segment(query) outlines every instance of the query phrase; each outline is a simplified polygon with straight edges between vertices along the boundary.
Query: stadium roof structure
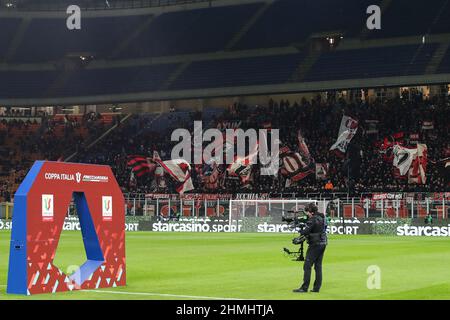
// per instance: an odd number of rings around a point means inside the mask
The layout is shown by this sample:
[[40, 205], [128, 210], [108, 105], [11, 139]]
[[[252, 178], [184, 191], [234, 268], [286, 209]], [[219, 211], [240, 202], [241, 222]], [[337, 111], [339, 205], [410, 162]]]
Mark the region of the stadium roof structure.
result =
[[151, 7], [156, 7], [187, 4], [202, 2], [211, 2], [216, 0], [0, 0], [0, 8], [2, 9], [30, 11], [65, 11], [68, 6], [73, 5], [78, 5], [83, 10], [95, 10], [118, 9], [146, 8]]

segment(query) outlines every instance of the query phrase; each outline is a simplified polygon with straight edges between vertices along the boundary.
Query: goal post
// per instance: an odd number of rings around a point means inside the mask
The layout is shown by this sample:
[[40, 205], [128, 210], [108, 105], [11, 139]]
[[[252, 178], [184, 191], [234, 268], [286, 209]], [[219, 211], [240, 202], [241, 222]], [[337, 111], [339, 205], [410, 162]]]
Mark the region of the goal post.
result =
[[229, 223], [230, 229], [239, 232], [257, 232], [261, 224], [266, 224], [279, 225], [284, 224], [282, 220], [282, 216], [291, 216], [293, 215], [292, 211], [302, 211], [308, 204], [312, 203], [318, 206], [318, 211], [326, 214], [325, 202], [311, 199], [265, 199], [263, 200], [230, 200], [229, 205]]

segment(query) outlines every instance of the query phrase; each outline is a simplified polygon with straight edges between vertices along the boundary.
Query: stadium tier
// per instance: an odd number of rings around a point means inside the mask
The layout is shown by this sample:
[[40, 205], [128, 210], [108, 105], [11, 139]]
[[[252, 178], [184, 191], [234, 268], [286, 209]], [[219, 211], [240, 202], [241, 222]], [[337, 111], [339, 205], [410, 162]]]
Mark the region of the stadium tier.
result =
[[281, 47], [290, 45], [294, 43], [301, 43], [307, 40], [313, 34], [327, 31], [331, 31], [354, 36], [362, 31], [365, 21], [365, 12], [367, 7], [372, 4], [378, 4], [382, 1], [353, 0], [341, 1], [320, 0], [316, 1], [309, 0], [307, 1], [283, 0], [273, 2], [262, 15], [236, 45], [235, 49], [245, 49], [275, 47]]
[[450, 73], [450, 48], [449, 48], [444, 56], [442, 61], [438, 70], [438, 72], [443, 73]]
[[448, 15], [450, 11], [450, 4], [445, 0], [434, 0], [432, 5], [425, 1], [413, 2], [402, 0], [391, 1], [383, 16], [383, 20], [384, 28], [375, 32], [371, 33], [369, 37], [377, 38], [384, 37], [412, 36], [417, 35], [424, 35], [430, 33], [446, 33], [450, 32], [450, 26], [448, 22]]
[[22, 40], [15, 51], [15, 54], [8, 60], [17, 63], [25, 63], [54, 61], [62, 58], [69, 53], [90, 54], [94, 55], [100, 59], [108, 58], [117, 46], [128, 38], [130, 34], [146, 21], [150, 16], [138, 16], [106, 17], [99, 17], [88, 19], [83, 19], [83, 24], [79, 32], [73, 32], [63, 25], [61, 28], [61, 22], [66, 23], [63, 19], [52, 18], [32, 19], [29, 23], [23, 35]]
[[[128, 58], [172, 55], [188, 54], [219, 51], [224, 50], [226, 46], [236, 33], [240, 31], [245, 24], [255, 13], [262, 6], [261, 2], [242, 5], [200, 9], [174, 12], [163, 14], [155, 18], [145, 30], [138, 35], [130, 44], [126, 51], [122, 52], [119, 58]], [[210, 28], [205, 28], [205, 26], [213, 26]]]
[[224, 59], [208, 61], [202, 61], [194, 62], [189, 65], [169, 88], [175, 90], [184, 89], [192, 89], [237, 86], [244, 86], [268, 84], [281, 84], [290, 81], [296, 69], [304, 57], [304, 54], [287, 54], [283, 55], [230, 59]]
[[315, 81], [341, 79], [359, 79], [373, 77], [381, 77], [411, 75], [416, 75], [423, 74], [437, 46], [436, 44], [430, 44], [426, 45], [410, 45], [387, 47], [347, 50], [338, 50], [322, 54], [318, 60], [310, 70], [305, 78], [305, 81]]
[[[187, 5], [129, 10], [102, 10], [83, 15], [80, 30], [69, 30], [66, 26], [66, 12], [43, 12], [26, 14], [21, 11], [0, 10], [0, 103], [9, 105], [58, 104], [58, 98], [65, 98], [64, 103], [76, 103], [128, 101], [135, 99], [140, 101], [160, 99], [209, 97], [229, 95], [324, 90], [361, 87], [377, 85], [405, 85], [429, 83], [441, 84], [445, 82], [448, 66], [449, 28], [446, 19], [450, 4], [443, 0], [437, 0], [436, 5], [430, 6], [424, 1], [317, 0], [313, 1], [281, 0], [248, 0], [241, 3], [234, 1], [195, 2]], [[380, 5], [383, 16], [383, 26], [380, 31], [366, 29], [367, 6]], [[394, 28], [395, 17], [402, 11], [402, 20]], [[390, 78], [381, 80], [368, 81], [378, 78]]]
[[[176, 71], [180, 64], [173, 63], [126, 67], [81, 69], [69, 72], [61, 80], [61, 73], [56, 70], [30, 71], [0, 71], [0, 83], [8, 84], [0, 88], [0, 97], [5, 98], [33, 98], [100, 95], [158, 91], [164, 89], [165, 83], [169, 84], [168, 90], [182, 90], [208, 88], [251, 86], [270, 84], [285, 84], [293, 81], [297, 69], [305, 57], [304, 53], [269, 56], [222, 59], [193, 62], [177, 76], [173, 82], [169, 83], [170, 76]], [[430, 44], [428, 45], [410, 45], [364, 49], [340, 50], [322, 54], [305, 76], [304, 81], [324, 81], [346, 79], [356, 79], [424, 74], [427, 67], [438, 45]], [[449, 73], [448, 52], [435, 73]]]
[[[121, 58], [146, 57], [220, 51], [226, 49], [233, 37], [237, 37], [237, 42], [230, 47], [238, 50], [277, 47], [283, 47], [304, 42], [312, 35], [330, 31], [346, 37], [360, 37], [365, 25], [367, 15], [364, 9], [373, 4], [379, 4], [383, 1], [356, 0], [338, 1], [325, 0], [307, 1], [284, 0], [261, 2], [253, 3], [177, 11], [158, 14], [148, 14], [98, 17], [84, 17], [81, 30], [74, 32], [65, 28], [60, 28], [61, 17], [24, 19], [3, 17], [0, 21], [0, 34], [6, 49], [16, 32], [22, 32], [16, 52], [10, 59], [15, 62], [34, 62], [58, 59], [71, 52], [89, 52], [101, 58], [110, 57], [118, 45], [127, 40], [128, 44], [125, 50], [116, 54]], [[383, 15], [383, 28], [366, 33], [369, 38], [387, 38], [419, 35], [450, 33], [450, 27], [446, 21], [450, 8], [447, 0], [436, 0], [436, 5], [430, 6], [424, 1], [411, 2], [403, 0], [390, 1]], [[401, 11], [402, 20], [397, 19]], [[215, 26], [205, 29], [205, 25]]]
[[[7, 190], [11, 192], [34, 159], [45, 158], [50, 160], [67, 159], [77, 162], [111, 165], [122, 189], [128, 193], [174, 192], [176, 186], [167, 181], [167, 185], [159, 186], [157, 177], [152, 173], [131, 177], [132, 168], [128, 166], [129, 156], [136, 155], [152, 158], [157, 151], [162, 160], [170, 159], [172, 149], [177, 142], [171, 141], [171, 132], [178, 128], [184, 128], [192, 132], [194, 120], [202, 120], [204, 130], [218, 127], [222, 123], [239, 122], [239, 128], [279, 128], [281, 144], [295, 151], [297, 147], [297, 129], [301, 130], [314, 163], [327, 167], [324, 178], [314, 174], [317, 168], [308, 172], [299, 184], [289, 185], [284, 183], [285, 178], [281, 174], [276, 177], [260, 175], [257, 164], [251, 181], [246, 183], [221, 171], [219, 175], [224, 179], [207, 182], [202, 168], [193, 167], [192, 176], [195, 192], [225, 192], [294, 193], [302, 197], [309, 193], [331, 193], [326, 187], [327, 182], [331, 183], [333, 193], [387, 192], [438, 192], [450, 187], [444, 163], [438, 162], [448, 157], [450, 150], [448, 120], [450, 116], [446, 101], [407, 101], [399, 98], [381, 102], [355, 104], [342, 101], [322, 101], [318, 99], [298, 101], [269, 101], [266, 106], [249, 106], [237, 104], [228, 108], [205, 108], [202, 112], [180, 111], [152, 114], [135, 114], [93, 146], [87, 147], [110, 128], [118, 123], [114, 114], [74, 116], [46, 116], [42, 123], [18, 120], [1, 121], [0, 136], [3, 140], [2, 165], [4, 180], [9, 181]], [[393, 155], [387, 148], [393, 141], [413, 147], [419, 141], [427, 146], [428, 164], [425, 168], [426, 181], [418, 184], [396, 174], [392, 165]], [[347, 161], [330, 150], [330, 146], [334, 143], [341, 121], [341, 111], [359, 120], [361, 129], [349, 145]]]

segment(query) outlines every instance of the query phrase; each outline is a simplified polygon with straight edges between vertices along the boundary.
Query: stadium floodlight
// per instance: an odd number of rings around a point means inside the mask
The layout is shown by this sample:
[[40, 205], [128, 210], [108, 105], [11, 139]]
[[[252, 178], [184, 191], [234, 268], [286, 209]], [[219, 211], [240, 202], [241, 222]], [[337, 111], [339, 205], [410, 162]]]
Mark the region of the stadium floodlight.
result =
[[10, 8], [15, 8], [15, 3], [11, 1], [9, 1], [5, 3], [5, 7], [9, 9]]

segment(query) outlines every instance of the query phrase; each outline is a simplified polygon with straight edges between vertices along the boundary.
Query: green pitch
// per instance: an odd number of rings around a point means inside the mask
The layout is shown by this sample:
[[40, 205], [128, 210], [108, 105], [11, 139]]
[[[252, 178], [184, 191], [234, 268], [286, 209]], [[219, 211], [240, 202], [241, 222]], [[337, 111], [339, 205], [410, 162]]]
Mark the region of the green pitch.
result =
[[[292, 236], [284, 234], [232, 234], [154, 233], [148, 232], [128, 233], [126, 246], [127, 262], [127, 287], [103, 289], [96, 292], [88, 291], [26, 297], [6, 294], [10, 232], [1, 231], [0, 236], [0, 299], [200, 299], [225, 298], [248, 299], [450, 299], [450, 238], [363, 236], [331, 236], [324, 261], [324, 282], [321, 293], [295, 294], [291, 290], [298, 287], [303, 273], [301, 263], [292, 261], [283, 255], [282, 247], [294, 248], [290, 243]], [[82, 251], [81, 235], [77, 232], [64, 232], [56, 258], [62, 270], [70, 265], [82, 262], [84, 257], [79, 258]], [[381, 289], [368, 290], [367, 285], [367, 267], [377, 265], [381, 271]]]

